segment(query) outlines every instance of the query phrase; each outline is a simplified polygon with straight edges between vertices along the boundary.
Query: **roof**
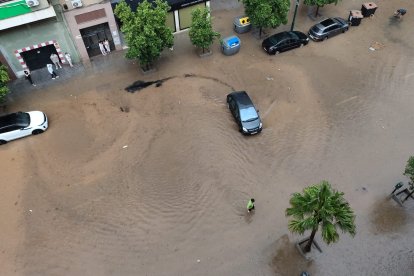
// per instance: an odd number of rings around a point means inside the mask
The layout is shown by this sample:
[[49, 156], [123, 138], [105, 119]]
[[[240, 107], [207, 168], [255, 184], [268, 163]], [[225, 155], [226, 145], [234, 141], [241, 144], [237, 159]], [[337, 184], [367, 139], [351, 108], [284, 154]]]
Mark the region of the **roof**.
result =
[[236, 91], [229, 94], [238, 102], [238, 103], [241, 107], [244, 106], [252, 106], [253, 104], [251, 100], [246, 91]]

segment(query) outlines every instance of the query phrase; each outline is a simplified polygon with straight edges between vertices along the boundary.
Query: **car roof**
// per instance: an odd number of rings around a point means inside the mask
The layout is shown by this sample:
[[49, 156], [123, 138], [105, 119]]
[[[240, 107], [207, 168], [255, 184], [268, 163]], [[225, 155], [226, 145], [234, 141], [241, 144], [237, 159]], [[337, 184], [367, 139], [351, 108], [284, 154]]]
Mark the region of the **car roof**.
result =
[[23, 112], [15, 112], [17, 113], [13, 113], [6, 115], [0, 117], [0, 127], [2, 128], [8, 126], [14, 125], [25, 126], [25, 123], [21, 120]]
[[297, 38], [297, 36], [295, 32], [291, 31], [283, 31], [285, 32], [281, 32], [273, 35], [270, 37], [274, 39], [281, 40], [287, 38]]
[[240, 107], [244, 107], [253, 106], [253, 104], [251, 100], [246, 91], [238, 91], [228, 94], [230, 95], [234, 98], [239, 105]]
[[323, 19], [320, 23], [319, 21], [320, 26], [321, 24], [324, 28], [325, 26], [325, 28], [337, 23], [335, 19], [333, 18], [328, 18], [324, 20]]

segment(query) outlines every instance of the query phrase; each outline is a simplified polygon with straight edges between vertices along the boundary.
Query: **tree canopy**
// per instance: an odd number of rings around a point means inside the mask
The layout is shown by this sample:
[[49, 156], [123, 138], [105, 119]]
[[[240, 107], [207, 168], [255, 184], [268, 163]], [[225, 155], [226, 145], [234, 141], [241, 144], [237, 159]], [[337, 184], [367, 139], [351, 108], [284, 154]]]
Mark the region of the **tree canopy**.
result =
[[7, 84], [10, 79], [7, 72], [7, 67], [3, 65], [0, 65], [0, 103], [3, 103], [6, 99], [7, 94], [9, 93], [9, 89], [7, 85]]
[[245, 10], [246, 15], [248, 16], [252, 25], [260, 29], [259, 35], [261, 38], [262, 28], [275, 28], [283, 24], [287, 24], [289, 18], [287, 18], [290, 6], [290, 0], [242, 0]]
[[315, 18], [318, 14], [319, 8], [325, 6], [323, 5], [332, 4], [338, 5], [336, 4], [340, 1], [338, 0], [304, 0], [304, 4], [310, 6], [317, 6], [317, 8], [315, 14]]
[[414, 156], [410, 156], [407, 162], [404, 173], [405, 176], [409, 177], [411, 184], [414, 185]]
[[126, 4], [125, 0], [122, 0], [115, 8], [115, 15], [119, 18], [122, 23], [121, 31], [124, 33], [125, 39], [129, 48], [125, 56], [130, 59], [138, 59], [141, 65], [144, 69], [148, 70], [152, 64], [160, 55], [164, 48], [172, 48], [174, 38], [171, 30], [167, 27], [166, 23], [167, 13], [170, 8], [167, 2], [162, 0], [155, 0], [152, 4], [145, 0], [138, 5], [136, 12], [132, 12], [131, 8]]
[[193, 45], [197, 47], [202, 48], [204, 54], [204, 50], [209, 48], [212, 44], [215, 38], [220, 36], [220, 34], [214, 31], [212, 25], [209, 8], [197, 8], [191, 12], [192, 18], [189, 34], [190, 39]]
[[305, 252], [309, 252], [317, 230], [321, 227], [323, 240], [328, 244], [339, 241], [339, 236], [337, 229], [347, 232], [353, 236], [356, 235], [355, 216], [347, 201], [343, 197], [344, 193], [333, 190], [328, 181], [323, 181], [318, 184], [305, 188], [302, 193], [294, 193], [290, 200], [291, 207], [286, 209], [286, 215], [294, 218], [289, 221], [288, 227], [292, 232], [302, 234], [307, 230], [312, 230], [309, 241], [305, 247]]

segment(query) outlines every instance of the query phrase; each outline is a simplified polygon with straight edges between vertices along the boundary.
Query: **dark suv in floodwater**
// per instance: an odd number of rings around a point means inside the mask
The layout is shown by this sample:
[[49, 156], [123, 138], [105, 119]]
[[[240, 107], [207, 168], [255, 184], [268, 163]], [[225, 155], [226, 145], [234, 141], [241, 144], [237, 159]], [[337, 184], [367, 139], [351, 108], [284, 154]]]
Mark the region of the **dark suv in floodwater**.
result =
[[262, 43], [262, 47], [268, 54], [273, 55], [280, 54], [278, 53], [282, 52], [307, 45], [309, 41], [309, 39], [306, 34], [298, 31], [286, 31], [279, 33], [275, 34], [265, 39]]
[[239, 127], [240, 131], [244, 134], [249, 134], [251, 135], [256, 134], [262, 131], [262, 123], [259, 114], [247, 93], [244, 91], [236, 91], [238, 92], [233, 92], [227, 95], [227, 103], [229, 108]]

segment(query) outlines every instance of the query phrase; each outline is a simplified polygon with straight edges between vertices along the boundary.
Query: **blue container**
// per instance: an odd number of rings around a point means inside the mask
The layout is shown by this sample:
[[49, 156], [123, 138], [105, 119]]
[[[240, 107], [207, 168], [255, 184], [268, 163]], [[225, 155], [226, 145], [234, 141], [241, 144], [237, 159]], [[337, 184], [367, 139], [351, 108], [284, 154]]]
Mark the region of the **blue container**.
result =
[[240, 49], [240, 39], [236, 36], [231, 36], [229, 37], [223, 38], [222, 43], [222, 50], [223, 54], [228, 56], [231, 55], [236, 54]]

